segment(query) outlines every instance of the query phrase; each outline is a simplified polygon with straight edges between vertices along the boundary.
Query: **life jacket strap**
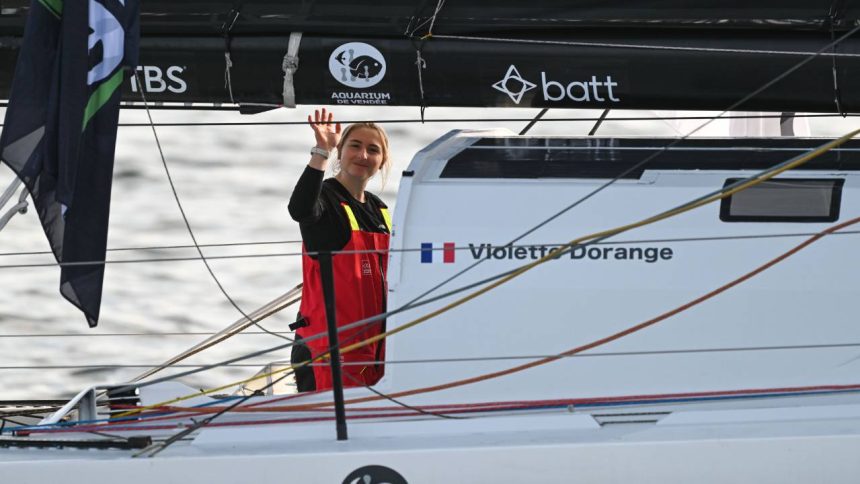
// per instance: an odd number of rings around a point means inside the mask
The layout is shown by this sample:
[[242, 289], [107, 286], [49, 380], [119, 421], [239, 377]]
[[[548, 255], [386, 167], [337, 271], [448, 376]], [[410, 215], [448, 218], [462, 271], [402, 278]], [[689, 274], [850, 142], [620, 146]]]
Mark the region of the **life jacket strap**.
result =
[[347, 203], [342, 203], [342, 207], [343, 207], [349, 220], [351, 229], [353, 231], [359, 231], [360, 229], [359, 225], [352, 209]]
[[386, 226], [389, 232], [389, 234], [392, 230], [392, 222], [390, 213], [387, 208], [383, 207], [381, 210]]

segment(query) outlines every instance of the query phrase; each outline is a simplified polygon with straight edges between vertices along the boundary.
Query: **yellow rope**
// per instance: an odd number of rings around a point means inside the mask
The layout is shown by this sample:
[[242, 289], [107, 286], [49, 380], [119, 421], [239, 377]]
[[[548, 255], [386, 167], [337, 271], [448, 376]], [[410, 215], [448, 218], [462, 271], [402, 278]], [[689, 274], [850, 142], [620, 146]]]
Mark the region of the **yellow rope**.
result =
[[[506, 276], [447, 305], [394, 329], [359, 342], [341, 348], [342, 354], [373, 343], [406, 330], [444, 313], [484, 294], [552, 259], [559, 253], [576, 245], [590, 240], [619, 234], [623, 232], [658, 222], [728, 197], [738, 192], [766, 181], [786, 171], [797, 167], [843, 144], [860, 133], [858, 129], [819, 147], [778, 169], [764, 173], [731, 189], [713, 195], [693, 203], [686, 204], [672, 210], [632, 223], [577, 238], [549, 252], [546, 256], [524, 265]], [[115, 416], [117, 418], [131, 415], [155, 408], [224, 390], [260, 379], [270, 377], [289, 370], [281, 369], [222, 386], [151, 405], [138, 408]], [[290, 366], [292, 371], [328, 357], [329, 351], [312, 359]]]

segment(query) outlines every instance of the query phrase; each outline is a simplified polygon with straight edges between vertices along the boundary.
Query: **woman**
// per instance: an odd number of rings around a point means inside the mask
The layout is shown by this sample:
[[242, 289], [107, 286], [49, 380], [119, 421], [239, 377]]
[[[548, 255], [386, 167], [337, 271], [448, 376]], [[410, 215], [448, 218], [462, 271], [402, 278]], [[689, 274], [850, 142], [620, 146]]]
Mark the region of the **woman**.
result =
[[[307, 337], [328, 333], [318, 251], [331, 251], [336, 301], [336, 319], [338, 327], [385, 312], [387, 286], [385, 280], [391, 223], [386, 205], [375, 195], [365, 190], [369, 180], [380, 172], [386, 174], [389, 164], [388, 139], [383, 129], [372, 123], [350, 124], [341, 135], [341, 124], [333, 122], [333, 114], [323, 109], [315, 111], [314, 118], [307, 116], [316, 140], [309, 162], [298, 182], [289, 202], [289, 211], [293, 219], [299, 222], [303, 241], [303, 289], [299, 320], [295, 325], [298, 344], [293, 347], [292, 362], [297, 363], [325, 353], [329, 350], [328, 337], [320, 337], [304, 342]], [[365, 362], [361, 365], [343, 365], [343, 386], [373, 385], [383, 376], [384, 340], [341, 355], [343, 363]], [[332, 387], [330, 368], [327, 364], [297, 369], [296, 378], [299, 391], [324, 390]], [[341, 347], [361, 341], [384, 332], [384, 320], [357, 328], [341, 331], [338, 336]], [[337, 151], [333, 178], [323, 180], [331, 153], [336, 147]]]

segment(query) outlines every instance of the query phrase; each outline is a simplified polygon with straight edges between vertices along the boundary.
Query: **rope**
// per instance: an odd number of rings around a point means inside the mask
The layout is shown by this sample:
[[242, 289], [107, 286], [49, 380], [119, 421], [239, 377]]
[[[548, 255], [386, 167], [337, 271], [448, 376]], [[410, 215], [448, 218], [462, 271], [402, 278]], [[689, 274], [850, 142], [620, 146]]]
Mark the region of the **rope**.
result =
[[[164, 168], [164, 172], [167, 176], [167, 181], [170, 185], [170, 189], [172, 193], [180, 214], [193, 244], [201, 260], [218, 288], [230, 304], [244, 317], [250, 321], [261, 330], [277, 338], [280, 338], [292, 342], [291, 339], [281, 334], [270, 331], [250, 318], [229, 295], [204, 256], [190, 223], [181, 202], [168, 167], [167, 166], [167, 161], [164, 156], [164, 151], [161, 147], [161, 142], [158, 138], [158, 133], [152, 123], [152, 114], [149, 109], [146, 99], [145, 89], [140, 89], [140, 96], [146, 109], [146, 115], [152, 128], [152, 135], [155, 139], [155, 144], [158, 148], [158, 153], [161, 158], [161, 164]], [[140, 86], [140, 78], [135, 70], [134, 76]]]
[[[474, 36], [446, 35], [434, 35], [435, 39], [488, 42], [511, 43], [531, 45], [549, 45], [579, 47], [635, 49], [642, 50], [677, 51], [708, 53], [723, 53], [769, 55], [804, 56], [816, 56], [853, 58], [860, 57], [860, 54], [830, 52], [830, 53], [798, 51], [755, 49], [692, 47], [646, 44], [631, 44], [581, 41], [563, 41], [507, 38]], [[859, 30], [855, 28], [845, 36], [846, 38]]]
[[448, 415], [414, 406], [409, 405], [373, 388], [372, 386], [365, 384], [348, 373], [343, 374], [355, 384], [363, 387], [381, 398], [389, 401], [399, 406], [421, 414], [432, 416], [445, 419], [462, 419], [463, 417]]
[[422, 50], [424, 46], [424, 42], [432, 37], [432, 30], [435, 24], [436, 19], [446, 0], [439, 0], [430, 19], [430, 25], [426, 34], [420, 38], [415, 42], [414, 37], [415, 31], [426, 23], [426, 21], [417, 27], [408, 35], [413, 42], [416, 54], [416, 59], [415, 63], [418, 77], [419, 96], [420, 104], [419, 109], [420, 119], [423, 125], [425, 117], [425, 112], [427, 107], [423, 79], [423, 71], [428, 66], [422, 55]]
[[[301, 244], [302, 240], [286, 240], [282, 241], [268, 241], [246, 242], [238, 242], [207, 244], [200, 244], [200, 248], [227, 247], [235, 247], [264, 245]], [[195, 247], [194, 245], [172, 245], [168, 246], [149, 246], [129, 247], [111, 248], [107, 249], [108, 252], [131, 251], [177, 250], [178, 249], [191, 249]], [[25, 252], [10, 252], [0, 253], [0, 257], [7, 256], [42, 255], [52, 255], [51, 251], [29, 251]]]
[[[813, 233], [796, 233], [695, 237], [655, 239], [597, 241], [589, 245], [636, 245], [654, 243], [669, 243], [719, 241], [730, 241], [756, 239], [787, 238], [813, 235]], [[58, 263], [54, 262], [7, 265], [0, 265], [0, 269], [40, 268], [44, 267], [147, 263], [200, 261], [200, 256], [190, 257], [152, 258], [109, 261], [82, 261], [66, 263]], [[219, 256], [206, 256], [207, 260], [221, 260], [263, 258], [296, 257], [304, 254], [311, 255], [317, 255], [316, 250], [307, 252], [295, 252], [252, 254], [243, 254]], [[386, 253], [437, 252], [448, 250], [459, 251], [471, 251], [475, 249], [471, 246], [456, 246], [448, 249], [440, 247], [430, 249], [418, 248], [388, 249]], [[494, 245], [493, 248], [509, 248], [544, 249], [561, 246], [565, 242], [551, 242], [553, 243], [513, 244], [506, 244]], [[332, 254], [362, 254], [369, 253], [378, 254], [379, 250], [341, 250], [332, 252]], [[44, 252], [22, 252], [18, 253], [0, 253], [0, 257], [5, 256], [46, 255]], [[860, 235], [859, 231], [842, 231], [837, 235]], [[149, 250], [145, 248], [137, 249], [113, 249], [116, 250]], [[132, 333], [137, 334], [171, 334], [169, 333]], [[212, 334], [210, 333], [175, 333], [179, 334]], [[55, 335], [59, 336], [80, 336], [78, 335]], [[0, 334], [0, 338], [10, 336]]]
[[415, 63], [417, 70], [420, 98], [420, 118], [423, 125], [426, 106], [422, 70], [427, 68], [426, 61], [422, 58], [421, 51], [424, 43], [420, 43], [416, 48], [416, 61]]
[[[389, 394], [391, 398], [400, 398], [414, 395], [439, 391], [498, 378], [556, 361], [565, 357], [570, 357], [630, 335], [670, 318], [722, 293], [754, 277], [800, 251], [823, 237], [846, 227], [860, 222], [860, 216], [840, 224], [830, 227], [755, 269], [728, 283], [700, 297], [653, 318], [608, 336], [568, 350], [555, 355], [503, 370], [484, 374], [443, 384], [402, 391]], [[288, 407], [297, 410], [307, 410], [331, 405], [328, 401], [315, 404], [307, 404]], [[356, 404], [380, 400], [376, 397], [364, 397], [348, 400], [345, 404]]]
[[[571, 349], [563, 352], [558, 355], [499, 371], [438, 385], [426, 387], [390, 394], [395, 398], [444, 390], [497, 378], [515, 373], [546, 364], [558, 360], [560, 356], [569, 356], [601, 346], [652, 326], [718, 295], [748, 280], [791, 256], [825, 236], [840, 229], [860, 222], [860, 216], [838, 225], [831, 227], [748, 273], [694, 300], [656, 317], [601, 339]], [[369, 397], [347, 400], [348, 404], [360, 403], [370, 401]]]
[[[696, 354], [742, 352], [757, 351], [782, 351], [845, 348], [855, 348], [860, 347], [860, 342], [855, 343], [847, 343], [742, 347], [711, 348], [676, 349], [641, 351], [609, 352], [566, 355], [556, 354], [495, 356], [393, 360], [385, 359], [385, 366], [403, 364], [440, 364], [467, 363], [500, 361], [533, 360], [548, 358], [584, 358], [630, 356], [652, 356], [682, 354]], [[144, 368], [151, 368], [158, 364], [120, 364], [107, 363], [103, 364], [77, 365], [34, 365], [0, 366], [0, 370], [80, 369]], [[285, 362], [273, 362], [269, 360], [258, 362], [226, 364], [220, 366], [227, 367], [246, 367], [257, 368], [270, 364], [278, 364], [289, 365]], [[361, 361], [343, 362], [341, 366], [364, 366], [379, 363], [375, 361]], [[202, 364], [175, 364], [170, 367], [197, 368], [207, 366]], [[328, 363], [314, 363], [306, 366], [328, 367]], [[256, 332], [260, 335], [267, 333]], [[240, 333], [244, 335], [249, 333]]]
[[[200, 343], [177, 355], [167, 360], [163, 363], [135, 377], [131, 381], [136, 382], [153, 375], [171, 366], [216, 345], [234, 336], [250, 326], [255, 325], [259, 326], [259, 322], [301, 300], [302, 283], [298, 283], [294, 288], [259, 308], [250, 315], [240, 319], [223, 330]], [[278, 334], [279, 337], [292, 341], [289, 337]], [[275, 334], [265, 330], [269, 334]]]
[[282, 90], [282, 97], [283, 107], [292, 108], [296, 108], [295, 93], [294, 76], [299, 66], [299, 61], [298, 52], [302, 36], [302, 32], [291, 32], [289, 39], [287, 52], [282, 60], [282, 70], [284, 74], [284, 78]]
[[225, 18], [225, 21], [222, 25], [221, 29], [225, 44], [224, 48], [225, 66], [224, 81], [225, 79], [225, 87], [228, 91], [230, 102], [235, 104], [232, 88], [231, 71], [233, 64], [231, 57], [231, 45], [232, 37], [230, 35], [235, 24], [239, 17], [243, 2], [239, 1], [237, 5], [232, 8]]
[[[522, 401], [510, 401], [417, 405], [413, 408], [441, 410], [451, 412], [459, 410], [486, 411], [492, 409], [506, 409], [544, 407], [562, 405], [591, 406], [613, 404], [642, 404], [688, 402], [695, 402], [713, 399], [740, 398], [757, 398], [779, 396], [814, 395], [818, 394], [852, 392], [860, 391], [860, 383], [850, 385], [822, 385], [799, 387], [757, 388], [749, 389], [675, 393], [667, 394], [643, 394], [622, 396]], [[326, 408], [305, 408], [314, 405], [275, 406], [272, 399], [243, 407], [235, 411], [242, 413], [332, 411]], [[219, 407], [214, 406], [204, 407], [167, 407], [170, 411], [205, 414], [218, 411]], [[362, 407], [358, 408], [349, 408], [350, 412], [366, 412], [386, 410], [386, 407]]]
[[427, 34], [421, 39], [426, 39], [433, 36], [432, 32], [439, 13], [444, 6], [445, 0], [439, 0], [430, 20], [430, 25]]
[[[308, 125], [307, 121], [251, 121], [247, 122], [181, 122], [147, 123], [119, 123], [118, 127], [144, 127], [148, 128], [153, 125], [157, 127], [199, 127], [206, 126], [210, 127], [263, 126], [271, 126]], [[460, 123], [520, 122], [530, 122], [533, 118], [512, 117], [514, 118], [461, 118], [413, 119], [350, 120], [342, 121], [343, 125], [366, 122], [372, 122], [376, 124]], [[701, 120], [715, 119], [715, 116], [669, 116], [665, 117], [655, 116], [627, 116], [623, 117], [613, 117], [611, 121], [644, 121]], [[822, 118], [845, 117], [859, 117], [858, 113], [837, 114], [831, 113], [809, 113], [795, 115], [796, 118]], [[781, 114], [740, 115], [722, 116], [718, 119], [763, 119], [780, 118]], [[556, 118], [542, 119], [543, 122], [594, 122], [599, 121], [600, 117]], [[172, 106], [157, 105], [149, 106], [151, 110], [159, 109], [164, 111]], [[232, 107], [225, 107], [218, 110], [236, 110]], [[185, 110], [189, 110], [188, 106], [176, 106]], [[273, 108], [282, 107], [279, 105], [266, 105]], [[144, 109], [143, 105], [135, 108]]]
[[[838, 80], [837, 57], [832, 55], [831, 60], [831, 68], [833, 83], [833, 87], [834, 101], [837, 113], [844, 115], [841, 101], [842, 97]], [[834, 40], [836, 36], [836, 25], [842, 15], [838, 10], [837, 4], [841, 2], [834, 0], [830, 7], [830, 10], [828, 16], [828, 21], [830, 29], [830, 34], [831, 40]], [[834, 45], [832, 53], [835, 54], [836, 45]]]
[[[716, 391], [631, 395], [606, 397], [572, 398], [544, 400], [506, 401], [411, 406], [416, 410], [409, 413], [395, 411], [390, 407], [376, 407], [350, 408], [348, 419], [377, 418], [393, 418], [422, 415], [421, 411], [444, 411], [448, 413], [487, 413], [504, 411], [528, 410], [561, 408], [571, 411], [576, 408], [588, 408], [664, 404], [688, 404], [722, 400], [729, 400], [819, 396], [860, 392], [860, 384], [848, 385], [820, 385], [801, 387], [760, 388]], [[132, 419], [103, 419], [82, 421], [80, 425], [71, 425], [65, 422], [50, 424], [15, 427], [9, 431], [26, 431], [32, 433], [63, 433], [102, 430], [122, 431], [173, 430], [186, 424], [147, 425], [151, 422], [187, 419], [196, 415], [207, 414], [218, 409], [213, 407], [174, 407], [165, 409], [172, 412], [183, 411], [166, 416], [163, 412], [152, 413]], [[212, 427], [298, 423], [334, 420], [330, 415], [281, 419], [255, 419], [212, 423]], [[240, 413], [264, 413], [308, 411], [300, 408], [271, 406], [260, 408], [241, 407]], [[124, 425], [130, 420], [147, 423], [138, 425]], [[310, 409], [320, 412], [331, 412], [326, 409]], [[649, 414], [668, 413], [664, 412], [650, 412]], [[618, 416], [616, 413], [605, 416]]]
[[[593, 197], [629, 174], [645, 166], [651, 161], [710, 124], [727, 113], [736, 109], [746, 102], [777, 83], [814, 59], [823, 52], [850, 37], [860, 30], [860, 24], [846, 34], [825, 46], [812, 55], [802, 60], [731, 105], [724, 110], [716, 117], [710, 119], [666, 146], [661, 150], [652, 154], [577, 200], [513, 239], [510, 243], [515, 243]], [[483, 263], [483, 259], [477, 261], [464, 269], [458, 272], [412, 300], [409, 304], [416, 302], [420, 300]]]
[[[801, 165], [846, 142], [860, 132], [859, 128], [812, 151], [783, 163], [774, 168], [695, 200], [675, 208], [633, 223], [591, 234], [575, 239], [556, 249], [540, 259], [524, 265], [493, 282], [443, 307], [386, 332], [353, 344], [342, 347], [340, 352], [345, 353], [376, 342], [416, 326], [482, 295], [523, 274], [538, 266], [551, 260], [577, 245], [592, 239], [611, 236], [660, 221], [684, 213], [729, 196], [740, 191], [768, 180], [783, 172]], [[283, 369], [265, 374], [259, 374], [254, 377], [156, 404], [151, 407], [142, 407], [139, 411], [158, 406], [165, 405], [224, 390], [284, 372]], [[391, 314], [391, 312], [342, 326], [337, 330], [342, 331], [358, 325], [363, 325]], [[304, 362], [292, 365], [292, 371], [314, 362], [320, 361], [328, 356], [328, 351]], [[321, 333], [305, 339], [310, 340], [325, 336]], [[391, 394], [394, 399], [404, 395], [401, 393]], [[118, 416], [130, 415], [135, 412], [127, 412]], [[820, 233], [814, 237], [821, 237]]]

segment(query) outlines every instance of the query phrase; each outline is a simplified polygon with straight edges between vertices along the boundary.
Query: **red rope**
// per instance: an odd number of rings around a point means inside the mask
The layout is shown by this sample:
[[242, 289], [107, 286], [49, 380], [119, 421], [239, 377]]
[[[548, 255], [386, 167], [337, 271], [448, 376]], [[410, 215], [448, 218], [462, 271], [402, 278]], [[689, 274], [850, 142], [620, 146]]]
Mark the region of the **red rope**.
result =
[[[856, 217], [818, 233], [786, 252], [738, 278], [685, 304], [646, 321], [598, 340], [576, 347], [553, 356], [548, 357], [507, 369], [441, 384], [387, 394], [388, 398], [398, 398], [420, 394], [435, 392], [494, 379], [536, 367], [610, 343], [652, 326], [714, 297], [746, 281], [779, 263], [827, 235], [834, 233], [844, 228], [860, 222], [860, 217]], [[312, 404], [298, 405], [292, 407], [298, 410], [309, 410], [333, 405], [332, 401]], [[369, 396], [347, 400], [345, 404], [355, 404], [381, 400], [382, 396]]]

